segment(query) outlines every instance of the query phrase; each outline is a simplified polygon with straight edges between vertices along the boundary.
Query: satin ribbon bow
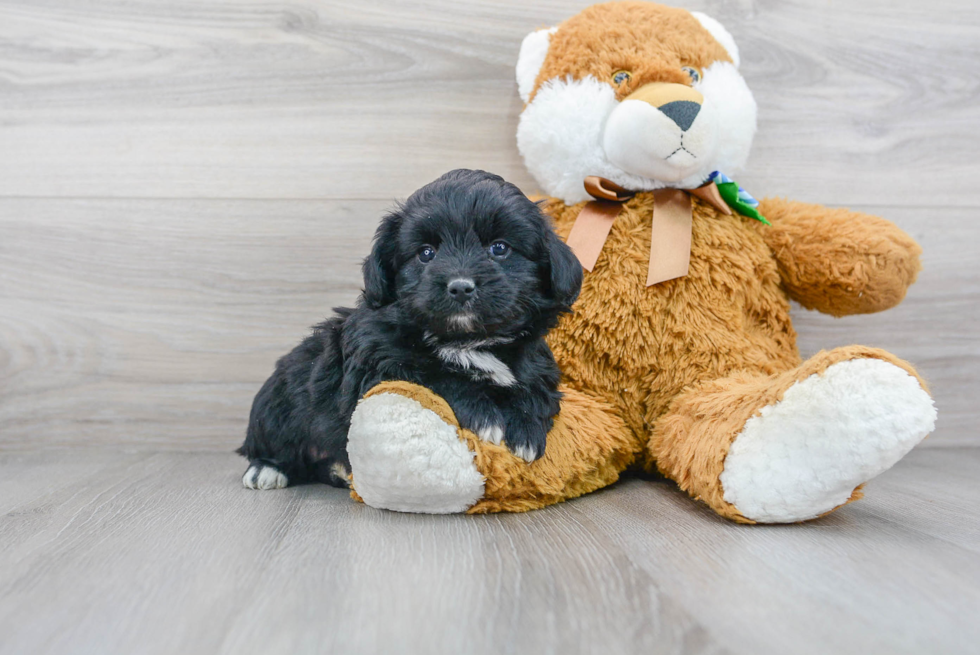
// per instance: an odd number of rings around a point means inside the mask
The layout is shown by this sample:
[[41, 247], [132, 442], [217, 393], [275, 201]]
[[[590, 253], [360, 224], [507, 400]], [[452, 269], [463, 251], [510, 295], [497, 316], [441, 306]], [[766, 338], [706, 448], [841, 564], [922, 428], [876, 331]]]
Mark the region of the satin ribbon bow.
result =
[[[717, 172], [711, 175], [707, 183], [695, 189], [664, 189], [654, 191], [650, 257], [646, 287], [687, 275], [689, 269], [693, 216], [690, 196], [696, 196], [725, 215], [732, 215], [732, 210], [769, 224], [756, 209], [758, 202], [731, 180]], [[586, 191], [595, 199], [586, 204], [579, 214], [567, 239], [567, 243], [587, 271], [592, 271], [614, 222], [624, 204], [636, 194], [604, 178], [589, 175], [584, 182]]]

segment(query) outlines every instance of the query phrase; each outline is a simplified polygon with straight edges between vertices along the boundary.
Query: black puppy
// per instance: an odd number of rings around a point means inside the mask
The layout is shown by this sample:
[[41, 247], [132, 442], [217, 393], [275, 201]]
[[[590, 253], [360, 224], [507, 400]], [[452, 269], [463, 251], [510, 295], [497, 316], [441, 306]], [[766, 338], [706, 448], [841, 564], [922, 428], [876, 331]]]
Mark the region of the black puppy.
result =
[[245, 442], [238, 452], [251, 461], [242, 481], [246, 487], [266, 489], [315, 480], [338, 486], [348, 485], [349, 463], [346, 446], [351, 416], [361, 395], [383, 380], [402, 380], [417, 383], [444, 397], [462, 426], [532, 462], [545, 453], [546, 435], [559, 408], [559, 370], [543, 337], [579, 295], [583, 269], [568, 247], [557, 238], [540, 209], [515, 186], [490, 173], [460, 169], [448, 173], [418, 191], [383, 220], [376, 233], [373, 248], [363, 265], [364, 289], [355, 309], [338, 308], [334, 317], [316, 326], [312, 334], [281, 360], [254, 400]]

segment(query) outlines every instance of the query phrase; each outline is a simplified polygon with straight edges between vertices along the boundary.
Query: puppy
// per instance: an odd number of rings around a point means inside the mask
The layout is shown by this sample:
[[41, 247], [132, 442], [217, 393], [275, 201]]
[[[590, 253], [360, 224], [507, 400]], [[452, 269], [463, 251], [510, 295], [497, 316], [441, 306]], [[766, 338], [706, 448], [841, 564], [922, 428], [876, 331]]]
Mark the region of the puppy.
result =
[[360, 397], [382, 380], [407, 380], [431, 389], [447, 401], [461, 424], [489, 442], [501, 443], [530, 462], [544, 455], [547, 433], [559, 408], [559, 370], [543, 337], [577, 298], [582, 282], [582, 268], [568, 247], [557, 238], [542, 212], [518, 188], [492, 173], [456, 169], [414, 193], [404, 204], [384, 218], [375, 235], [373, 248], [363, 265], [364, 289], [354, 309], [338, 308], [334, 317], [316, 326], [310, 336], [277, 363], [276, 369], [254, 399], [245, 442], [238, 452], [251, 461], [242, 481], [249, 488], [269, 489], [312, 480], [347, 487], [350, 469], [346, 446], [351, 416]]

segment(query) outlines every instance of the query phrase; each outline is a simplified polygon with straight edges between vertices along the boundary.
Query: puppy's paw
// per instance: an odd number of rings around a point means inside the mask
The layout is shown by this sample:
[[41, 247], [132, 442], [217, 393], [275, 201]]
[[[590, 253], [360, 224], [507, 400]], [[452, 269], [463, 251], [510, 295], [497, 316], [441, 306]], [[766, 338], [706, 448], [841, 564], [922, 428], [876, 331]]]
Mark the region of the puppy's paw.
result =
[[546, 432], [532, 427], [510, 425], [503, 437], [503, 442], [513, 454], [531, 463], [544, 455], [546, 446]]
[[339, 460], [335, 460], [331, 458], [327, 458], [319, 461], [313, 464], [314, 475], [317, 480], [328, 485], [340, 488], [349, 488], [351, 476], [349, 464]]
[[480, 440], [499, 445], [503, 440], [505, 432], [503, 426], [498, 424], [493, 424], [491, 425], [486, 425], [473, 431], [482, 439]]
[[242, 481], [244, 487], [251, 489], [263, 490], [284, 488], [288, 486], [288, 477], [280, 470], [268, 463], [260, 460], [253, 460], [243, 476]]

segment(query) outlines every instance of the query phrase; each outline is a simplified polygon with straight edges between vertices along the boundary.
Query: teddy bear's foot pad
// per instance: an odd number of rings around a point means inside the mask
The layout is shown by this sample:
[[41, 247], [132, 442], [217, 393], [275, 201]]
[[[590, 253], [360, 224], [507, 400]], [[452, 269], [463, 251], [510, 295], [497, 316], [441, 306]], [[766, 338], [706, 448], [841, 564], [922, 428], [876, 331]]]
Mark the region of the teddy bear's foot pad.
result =
[[765, 407], [747, 422], [730, 447], [721, 476], [725, 501], [735, 506], [742, 515], [754, 521], [774, 523], [795, 522], [815, 518], [847, 502], [856, 488], [894, 465], [933, 429], [937, 413], [932, 401], [915, 378], [898, 366], [876, 359], [855, 359], [835, 364], [789, 387], [779, 402]]
[[483, 497], [485, 479], [474, 464], [474, 454], [459, 437], [456, 426], [450, 424], [415, 400], [395, 393], [378, 393], [361, 400], [351, 419], [348, 447], [355, 490], [365, 503], [373, 507], [398, 511], [440, 514], [465, 512]]

